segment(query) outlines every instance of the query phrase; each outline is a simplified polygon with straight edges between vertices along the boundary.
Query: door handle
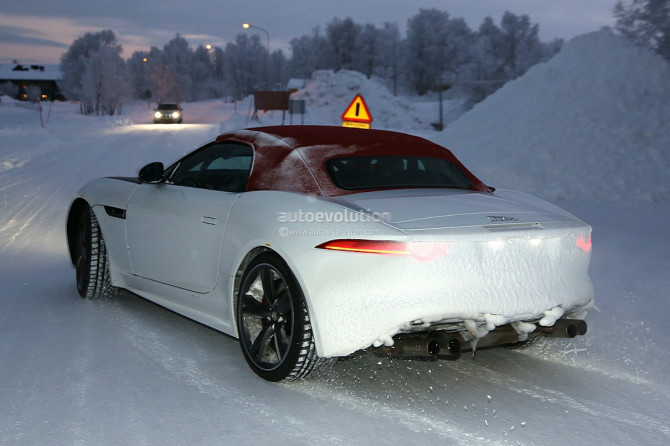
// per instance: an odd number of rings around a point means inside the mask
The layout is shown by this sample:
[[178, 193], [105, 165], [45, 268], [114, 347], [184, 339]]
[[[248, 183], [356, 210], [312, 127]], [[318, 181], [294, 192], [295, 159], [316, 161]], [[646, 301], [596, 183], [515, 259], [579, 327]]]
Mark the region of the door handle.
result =
[[217, 220], [215, 217], [203, 216], [201, 220], [202, 223], [210, 225], [215, 225], [217, 224]]

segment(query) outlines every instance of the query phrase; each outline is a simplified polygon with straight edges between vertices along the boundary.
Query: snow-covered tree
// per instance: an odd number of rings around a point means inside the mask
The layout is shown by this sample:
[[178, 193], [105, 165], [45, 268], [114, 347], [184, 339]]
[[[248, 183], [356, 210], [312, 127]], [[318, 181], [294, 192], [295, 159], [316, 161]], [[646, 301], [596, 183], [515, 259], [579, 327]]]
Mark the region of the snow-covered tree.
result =
[[447, 34], [450, 18], [448, 13], [433, 8], [431, 9], [420, 9], [419, 13], [408, 20], [407, 33], [407, 51], [405, 61], [405, 72], [410, 84], [418, 94], [424, 94], [439, 87], [442, 83], [447, 61]]
[[670, 61], [670, 0], [633, 0], [625, 5], [620, 1], [615, 5], [614, 14], [616, 20], [616, 29], [624, 35], [639, 45], [650, 48], [666, 59]]
[[122, 105], [122, 101], [127, 95], [128, 91], [124, 61], [114, 49], [107, 47], [103, 47], [91, 53], [84, 61], [85, 68], [81, 82], [81, 99], [86, 105], [87, 109], [103, 115], [113, 115], [119, 111]]
[[292, 57], [289, 63], [289, 70], [292, 76], [302, 78], [309, 78], [315, 70], [319, 70], [333, 68], [334, 64], [327, 39], [322, 34], [319, 26], [313, 29], [312, 34], [293, 39], [290, 41]]
[[400, 60], [402, 52], [402, 44], [398, 24], [386, 22], [379, 31], [378, 52], [378, 56], [377, 63], [374, 74], [388, 81], [390, 88], [394, 95], [397, 95], [398, 89], [398, 82], [400, 74]]
[[126, 62], [127, 72], [131, 89], [131, 97], [138, 99], [150, 100], [152, 97], [152, 83], [150, 73], [149, 56], [149, 52], [139, 51], [132, 54], [131, 58]]
[[273, 89], [281, 89], [285, 87], [288, 82], [289, 74], [288, 72], [289, 68], [288, 62], [282, 50], [276, 50], [271, 53], [269, 60], [269, 87]]
[[231, 42], [227, 44], [224, 54], [225, 60], [225, 77], [233, 97], [240, 99], [250, 94], [257, 88], [264, 88], [265, 80], [265, 69], [267, 61], [267, 49], [261, 44], [259, 36], [256, 34], [241, 33], [237, 35], [235, 42]]
[[225, 87], [224, 82], [224, 58], [223, 51], [219, 48], [206, 49], [202, 44], [194, 50], [190, 48], [188, 42], [178, 33], [174, 38], [161, 48], [153, 47], [147, 52], [137, 52], [132, 55], [127, 64], [132, 87], [133, 97], [140, 99], [150, 99], [156, 102], [171, 101], [175, 102], [201, 100], [224, 96]]
[[168, 100], [179, 102], [193, 100], [192, 91], [192, 76], [194, 68], [193, 55], [193, 50], [189, 48], [188, 42], [178, 32], [176, 37], [169, 41], [163, 48], [163, 73], [173, 79], [174, 85], [173, 98]]
[[192, 60], [192, 64], [190, 72], [191, 82], [191, 90], [190, 94], [191, 100], [198, 101], [207, 99], [218, 96], [222, 96], [223, 90], [222, 85], [218, 89], [214, 77], [214, 70], [212, 56], [207, 48], [200, 44], [193, 53]]
[[472, 47], [475, 39], [475, 35], [469, 27], [463, 18], [455, 18], [450, 20], [446, 23], [445, 34], [445, 55], [443, 81], [454, 80], [458, 80], [462, 75], [461, 71], [462, 67], [468, 63], [472, 56]]
[[365, 24], [360, 30], [356, 38], [352, 60], [352, 68], [355, 70], [364, 74], [370, 79], [379, 63], [379, 56], [380, 42], [381, 38], [380, 33], [374, 25], [370, 24]]
[[472, 58], [463, 68], [464, 87], [470, 90], [471, 101], [475, 103], [480, 101], [504, 84], [507, 79], [502, 52], [504, 37], [503, 31], [498, 27], [490, 17], [486, 17], [478, 30], [471, 49]]
[[542, 57], [542, 47], [539, 37], [539, 25], [531, 23], [529, 16], [525, 15], [518, 16], [508, 11], [504, 13], [501, 23], [501, 28], [503, 33], [502, 40], [502, 46], [500, 49], [505, 71], [510, 79], [514, 79], [524, 73], [529, 68], [540, 61]]
[[[88, 114], [97, 111], [95, 101], [91, 102], [91, 90], [90, 79], [86, 82], [90, 84], [84, 85], [85, 76], [92, 78], [93, 74], [87, 74], [87, 69], [94, 69], [96, 64], [90, 63], [90, 59], [104, 57], [118, 61], [123, 48], [117, 43], [115, 33], [109, 29], [95, 33], [87, 33], [83, 36], [75, 40], [68, 50], [61, 58], [61, 67], [62, 77], [59, 86], [64, 95], [73, 100], [80, 100], [82, 113]], [[100, 88], [107, 88], [108, 84], [104, 84]]]
[[562, 45], [562, 40], [558, 39], [548, 43], [542, 43], [538, 36], [539, 26], [531, 24], [529, 16], [518, 16], [506, 11], [501, 21], [501, 25], [497, 26], [490, 17], [486, 17], [475, 35], [471, 49], [471, 58], [462, 68], [462, 87], [470, 92], [470, 102], [474, 103], [480, 101], [503, 85], [507, 81], [522, 75], [532, 66], [538, 63], [549, 59], [559, 51]]
[[360, 25], [355, 24], [351, 18], [348, 17], [343, 20], [335, 17], [326, 27], [326, 32], [327, 40], [330, 46], [334, 64], [333, 69], [337, 71], [343, 69], [353, 69], [354, 53], [356, 46], [357, 39], [361, 29]]
[[[292, 58], [288, 61], [280, 49], [271, 53], [257, 34], [241, 33], [223, 49], [198, 46], [194, 51], [179, 33], [163, 47], [134, 53], [125, 64], [120, 58], [121, 48], [111, 30], [87, 34], [75, 41], [61, 60], [63, 75], [61, 89], [68, 98], [82, 101], [82, 112], [116, 113], [124, 96], [153, 101], [193, 101], [225, 96], [243, 97], [258, 89], [273, 89], [286, 84], [289, 77], [309, 78], [316, 69], [352, 69], [380, 79], [396, 94], [400, 86], [422, 95], [448, 84], [460, 85], [459, 91], [469, 91], [475, 101], [482, 99], [508, 80], [523, 74], [529, 67], [552, 56], [560, 47], [561, 41], [544, 44], [538, 40], [538, 25], [533, 25], [528, 17], [505, 12], [499, 27], [488, 17], [477, 32], [472, 31], [463, 18], [451, 18], [448, 13], [437, 9], [420, 9], [418, 14], [408, 20], [407, 37], [402, 40], [397, 24], [385, 23], [381, 29], [372, 24], [360, 25], [350, 18], [343, 19], [335, 18], [327, 24], [324, 34], [317, 25], [311, 34], [291, 40]], [[667, 4], [669, 0], [645, 0], [651, 4]], [[99, 91], [111, 87], [113, 92]]]

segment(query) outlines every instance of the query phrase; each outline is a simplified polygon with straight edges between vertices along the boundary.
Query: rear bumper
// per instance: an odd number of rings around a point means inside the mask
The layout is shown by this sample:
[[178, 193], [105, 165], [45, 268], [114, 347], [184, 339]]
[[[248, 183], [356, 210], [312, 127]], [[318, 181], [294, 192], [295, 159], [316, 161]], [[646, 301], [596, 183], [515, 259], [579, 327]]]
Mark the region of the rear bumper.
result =
[[450, 250], [437, 259], [423, 259], [357, 253], [335, 252], [314, 249], [295, 259], [295, 268], [306, 296], [314, 328], [318, 352], [321, 357], [344, 356], [368, 347], [391, 346], [399, 333], [436, 332], [444, 331], [460, 334], [464, 341], [479, 339], [499, 327], [521, 322], [547, 328], [563, 317], [583, 318], [594, 298], [594, 289], [588, 273], [591, 252], [580, 247], [578, 240], [590, 237], [590, 227], [584, 226], [575, 230], [545, 231], [502, 239], [493, 234], [487, 240], [480, 237], [476, 240], [464, 238], [450, 242]]

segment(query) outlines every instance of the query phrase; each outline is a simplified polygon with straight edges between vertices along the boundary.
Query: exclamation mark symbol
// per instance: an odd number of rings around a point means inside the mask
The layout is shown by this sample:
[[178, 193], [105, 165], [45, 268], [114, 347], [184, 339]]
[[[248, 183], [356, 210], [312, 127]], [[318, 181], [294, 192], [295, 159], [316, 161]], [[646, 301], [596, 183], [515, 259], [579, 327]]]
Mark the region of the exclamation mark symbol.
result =
[[360, 113], [360, 102], [357, 102], [356, 105], [356, 109], [355, 113], [356, 117], [358, 117]]

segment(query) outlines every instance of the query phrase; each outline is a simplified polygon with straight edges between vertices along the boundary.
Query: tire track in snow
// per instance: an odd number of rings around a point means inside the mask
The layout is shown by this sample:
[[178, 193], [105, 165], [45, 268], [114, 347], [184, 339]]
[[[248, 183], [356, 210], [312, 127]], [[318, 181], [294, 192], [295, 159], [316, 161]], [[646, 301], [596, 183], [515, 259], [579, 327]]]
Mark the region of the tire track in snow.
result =
[[[561, 390], [552, 389], [523, 380], [509, 374], [500, 372], [481, 363], [477, 369], [472, 369], [455, 364], [455, 368], [461, 373], [468, 376], [503, 386], [513, 392], [570, 410], [575, 410], [594, 418], [607, 420], [621, 426], [628, 426], [635, 429], [649, 430], [659, 432], [670, 439], [670, 430], [664, 414], [661, 419], [631, 411], [603, 403], [585, 399], [579, 399]], [[626, 392], [619, 398], [612, 397], [622, 387], [617, 385], [617, 381], [624, 387], [632, 386], [639, 387], [640, 383], [630, 383], [618, 378], [613, 378], [609, 376], [593, 376], [601, 375], [596, 372], [583, 369], [574, 369], [587, 378], [601, 384], [604, 388], [602, 394], [612, 399], [612, 403], [620, 403], [625, 400]], [[614, 385], [608, 385], [614, 381]], [[553, 368], [553, 364], [548, 364]]]
[[449, 420], [416, 412], [413, 408], [403, 409], [380, 403], [378, 401], [370, 400], [362, 396], [337, 392], [327, 384], [320, 384], [316, 382], [300, 382], [294, 389], [311, 397], [325, 400], [329, 403], [334, 402], [340, 406], [353, 409], [367, 416], [373, 415], [390, 422], [403, 425], [417, 434], [424, 434], [429, 431], [444, 440], [449, 440], [449, 444], [469, 446], [474, 444], [487, 446], [501, 445], [500, 441], [487, 438], [479, 434], [472, 433], [472, 429], [467, 426], [461, 426]]
[[[268, 402], [257, 398], [253, 387], [241, 387], [226, 380], [225, 371], [213, 376], [201, 367], [197, 359], [189, 354], [180, 355], [180, 351], [162, 330], [165, 326], [157, 327], [126, 309], [121, 301], [106, 303], [100, 311], [109, 311], [116, 324], [121, 328], [121, 335], [136, 350], [167, 372], [167, 376], [196, 389], [200, 393], [234, 407], [238, 418], [241, 411], [247, 419], [265, 426], [277, 426], [277, 432], [281, 437], [288, 436], [298, 444], [310, 445], [315, 444], [352, 444], [333, 433], [324, 435], [322, 429], [305, 422], [303, 417], [293, 416], [288, 412], [277, 411], [276, 401]], [[244, 370], [245, 377], [248, 373], [249, 381], [254, 382], [260, 387], [278, 387], [271, 383], [259, 382], [257, 377], [249, 370]], [[158, 312], [168, 311], [159, 308], [153, 304], [147, 303], [150, 308]], [[180, 324], [185, 322], [181, 316], [175, 316]], [[189, 321], [185, 323], [201, 328], [194, 322]], [[238, 375], [232, 375], [233, 380], [237, 379]], [[217, 337], [225, 335], [216, 333]], [[241, 358], [241, 352], [236, 357]]]

